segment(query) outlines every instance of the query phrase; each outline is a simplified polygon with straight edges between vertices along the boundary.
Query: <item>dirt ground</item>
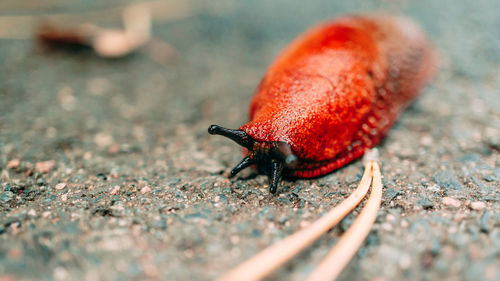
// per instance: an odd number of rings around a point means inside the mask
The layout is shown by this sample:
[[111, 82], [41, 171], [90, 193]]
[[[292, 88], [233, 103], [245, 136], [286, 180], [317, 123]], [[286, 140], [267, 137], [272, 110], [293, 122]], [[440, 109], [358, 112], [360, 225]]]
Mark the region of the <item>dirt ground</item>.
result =
[[[327, 176], [312, 180], [284, 181], [276, 195], [268, 194], [267, 177], [246, 172], [232, 180], [227, 178], [228, 171], [241, 159], [241, 149], [229, 140], [208, 135], [207, 128], [212, 123], [235, 128], [247, 121], [249, 100], [267, 66], [280, 49], [309, 26], [340, 14], [378, 10], [408, 15], [424, 27], [440, 52], [440, 71], [435, 80], [404, 115], [379, 147], [385, 186], [383, 204], [373, 229], [363, 246], [342, 274], [339, 280], [500, 280], [500, 14], [496, 0], [394, 1], [175, 1], [185, 8], [182, 16], [161, 16], [152, 29], [154, 36], [176, 48], [176, 56], [165, 58], [148, 48], [124, 59], [103, 59], [86, 50], [76, 52], [41, 49], [32, 39], [0, 39], [0, 280], [211, 280], [262, 249], [312, 222], [341, 201], [356, 187], [362, 172], [362, 162], [357, 161]], [[326, 254], [352, 222], [355, 215], [350, 215], [300, 255], [271, 276], [267, 280], [303, 280]], [[104, 5], [98, 1], [68, 1], [48, 0], [19, 3], [10, 2], [0, 3], [0, 21], [12, 16], [34, 16], [62, 13], [88, 14]], [[118, 27], [119, 19], [93, 16], [92, 22]], [[108, 1], [110, 7], [124, 2]]]

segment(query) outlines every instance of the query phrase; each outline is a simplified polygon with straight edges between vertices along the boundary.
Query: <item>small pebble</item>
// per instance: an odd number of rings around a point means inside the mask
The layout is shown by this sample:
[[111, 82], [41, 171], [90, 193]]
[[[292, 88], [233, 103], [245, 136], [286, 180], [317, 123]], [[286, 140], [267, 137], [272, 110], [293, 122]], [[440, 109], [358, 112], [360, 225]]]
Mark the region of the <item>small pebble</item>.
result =
[[114, 140], [113, 136], [109, 134], [100, 132], [102, 133], [97, 133], [94, 137], [94, 141], [97, 145], [98, 146], [102, 148], [109, 146], [112, 144], [113, 144]]
[[58, 280], [64, 280], [68, 279], [69, 274], [65, 268], [59, 266], [54, 269], [54, 273], [53, 274], [54, 280], [60, 281]]
[[47, 173], [51, 171], [55, 164], [55, 162], [54, 160], [50, 160], [48, 161], [38, 162], [35, 164], [35, 168], [38, 172], [43, 173]]
[[63, 86], [58, 93], [58, 101], [61, 108], [67, 111], [73, 111], [75, 108], [76, 104], [76, 100], [74, 94], [74, 90], [67, 86]]
[[485, 233], [489, 233], [488, 221], [489, 215], [489, 211], [487, 210], [485, 210], [482, 215], [480, 219], [480, 221], [481, 229], [480, 227], [481, 232]]
[[399, 267], [402, 269], [408, 269], [410, 267], [411, 263], [411, 257], [407, 254], [402, 254], [399, 258]]
[[119, 144], [113, 143], [115, 144], [111, 144], [108, 149], [108, 153], [112, 154], [116, 154], [120, 152], [121, 148], [120, 144]]
[[483, 181], [484, 180], [488, 182], [492, 182], [495, 181], [496, 178], [492, 175], [486, 175], [483, 177]]
[[385, 231], [389, 232], [392, 231], [393, 228], [391, 224], [389, 223], [382, 223], [381, 228]]
[[471, 209], [480, 211], [481, 210], [485, 209], [486, 207], [486, 203], [481, 201], [474, 201], [476, 202], [471, 202], [469, 206]]
[[55, 187], [56, 190], [61, 190], [65, 188], [66, 187], [66, 183], [58, 183]]
[[0, 194], [0, 202], [3, 203], [7, 203], [13, 199], [14, 195], [14, 193], [10, 191], [6, 191]]
[[240, 241], [240, 237], [237, 235], [232, 235], [230, 238], [231, 243], [234, 244], [238, 244]]
[[7, 169], [5, 169], [1, 172], [0, 177], [0, 179], [3, 181], [10, 181], [10, 177], [9, 173]]
[[427, 198], [423, 198], [421, 199], [416, 203], [419, 204], [421, 207], [422, 205], [422, 208], [427, 210], [428, 209], [432, 209], [434, 206], [432, 202], [428, 199]]
[[7, 168], [17, 168], [19, 167], [21, 162], [20, 161], [19, 159], [14, 159], [10, 161], [9, 161], [7, 165]]
[[440, 189], [438, 185], [436, 184], [432, 184], [433, 185], [429, 185], [427, 188], [431, 191], [436, 192], [440, 191]]
[[117, 185], [113, 187], [110, 192], [111, 195], [115, 195], [119, 192], [120, 188], [121, 187]]
[[83, 156], [83, 159], [86, 160], [90, 160], [92, 157], [92, 153], [90, 152], [85, 152]]
[[453, 174], [449, 171], [441, 171], [437, 173], [432, 177], [432, 178], [440, 187], [446, 189], [463, 190], [464, 188], [463, 186], [454, 174]]
[[400, 192], [397, 190], [393, 188], [390, 188], [386, 190], [384, 194], [385, 200], [383, 201], [388, 202], [389, 202], [393, 200]]
[[425, 136], [420, 139], [420, 143], [424, 146], [431, 146], [433, 144], [433, 140], [431, 136]]
[[145, 187], [141, 188], [140, 192], [142, 193], [140, 194], [145, 194], [151, 191], [151, 188], [148, 186], [143, 186]]
[[461, 204], [460, 201], [457, 200], [450, 197], [446, 197], [442, 198], [442, 204], [443, 204], [447, 206], [455, 207], [456, 208], [460, 207]]
[[407, 220], [402, 220], [401, 223], [401, 227], [405, 228], [409, 226], [409, 224]]
[[395, 216], [391, 214], [387, 214], [386, 216], [386, 220], [389, 221], [395, 221], [396, 219], [396, 217]]

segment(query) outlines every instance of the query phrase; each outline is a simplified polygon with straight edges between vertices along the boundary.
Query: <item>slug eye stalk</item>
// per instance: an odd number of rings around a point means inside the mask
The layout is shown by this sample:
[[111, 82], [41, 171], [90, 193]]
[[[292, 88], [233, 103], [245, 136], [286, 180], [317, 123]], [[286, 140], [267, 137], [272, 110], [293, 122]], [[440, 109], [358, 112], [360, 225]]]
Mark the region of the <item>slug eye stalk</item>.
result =
[[221, 135], [226, 137], [234, 141], [240, 145], [248, 149], [248, 150], [252, 150], [253, 149], [254, 141], [247, 133], [241, 130], [228, 129], [217, 125], [211, 125], [208, 129], [208, 133], [214, 135]]
[[269, 176], [270, 185], [269, 186], [269, 190], [271, 193], [275, 193], [282, 177], [284, 168], [292, 170], [298, 165], [298, 158], [293, 152], [289, 144], [285, 142], [258, 142], [253, 139], [247, 133], [242, 130], [229, 129], [216, 125], [212, 125], [208, 127], [208, 132], [213, 135], [222, 135], [234, 141], [240, 145], [248, 149], [248, 155], [242, 159], [240, 163], [235, 166], [231, 171], [229, 177], [233, 177], [242, 170], [252, 165], [256, 165], [259, 171]]

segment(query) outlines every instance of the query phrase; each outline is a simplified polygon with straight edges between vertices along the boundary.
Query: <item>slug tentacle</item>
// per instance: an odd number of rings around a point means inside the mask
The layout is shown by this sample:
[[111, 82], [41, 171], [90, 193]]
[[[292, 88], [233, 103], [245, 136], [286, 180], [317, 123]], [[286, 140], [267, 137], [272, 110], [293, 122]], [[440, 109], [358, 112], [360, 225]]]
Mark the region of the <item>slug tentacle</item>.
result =
[[277, 189], [277, 187], [281, 179], [283, 168], [283, 163], [280, 162], [275, 160], [272, 160], [271, 166], [271, 170], [269, 190], [272, 193], [276, 193]]
[[212, 125], [208, 128], [208, 132], [213, 135], [221, 135], [229, 138], [239, 144], [248, 149], [248, 153], [230, 172], [229, 177], [233, 177], [242, 170], [252, 165], [256, 165], [258, 171], [269, 176], [270, 185], [269, 189], [271, 193], [275, 193], [282, 177], [283, 171], [285, 169], [292, 170], [296, 168], [299, 162], [298, 158], [293, 152], [289, 144], [285, 142], [278, 141], [274, 142], [264, 142], [256, 141], [250, 137], [247, 133], [241, 130], [228, 129], [217, 125]]
[[208, 129], [209, 134], [216, 135], [221, 135], [226, 137], [234, 141], [240, 145], [250, 150], [252, 150], [254, 144], [254, 140], [245, 132], [241, 130], [228, 129], [217, 125], [211, 125]]
[[239, 164], [238, 164], [231, 170], [229, 178], [234, 176], [242, 170], [254, 164], [254, 162], [249, 156], [245, 156]]

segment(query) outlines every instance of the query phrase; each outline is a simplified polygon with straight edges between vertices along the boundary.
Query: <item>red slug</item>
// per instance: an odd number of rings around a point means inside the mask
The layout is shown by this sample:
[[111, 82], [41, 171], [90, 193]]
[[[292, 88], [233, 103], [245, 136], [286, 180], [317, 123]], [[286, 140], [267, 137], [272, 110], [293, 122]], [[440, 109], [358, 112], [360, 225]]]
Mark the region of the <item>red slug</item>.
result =
[[359, 16], [346, 16], [313, 28], [293, 41], [276, 59], [262, 79], [250, 104], [250, 121], [236, 130], [228, 129], [215, 125], [209, 126], [208, 133], [228, 137], [247, 149], [247, 155], [231, 172], [231, 177], [248, 166], [255, 165], [260, 173], [267, 174], [270, 178], [269, 192], [275, 193], [282, 175], [297, 178], [312, 178], [327, 174], [362, 156], [366, 150], [378, 144], [394, 123], [399, 115], [416, 97], [420, 89], [432, 78], [435, 69], [433, 50], [421, 29], [406, 18], [384, 15], [363, 15]]

